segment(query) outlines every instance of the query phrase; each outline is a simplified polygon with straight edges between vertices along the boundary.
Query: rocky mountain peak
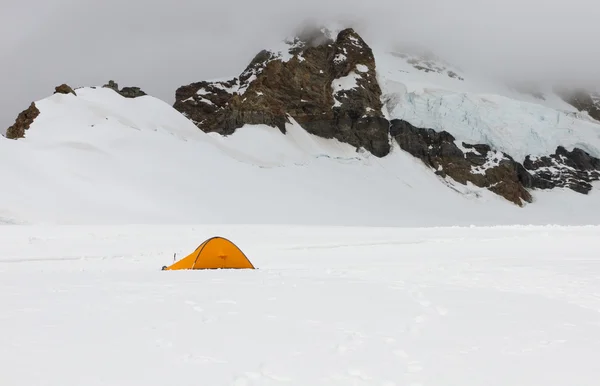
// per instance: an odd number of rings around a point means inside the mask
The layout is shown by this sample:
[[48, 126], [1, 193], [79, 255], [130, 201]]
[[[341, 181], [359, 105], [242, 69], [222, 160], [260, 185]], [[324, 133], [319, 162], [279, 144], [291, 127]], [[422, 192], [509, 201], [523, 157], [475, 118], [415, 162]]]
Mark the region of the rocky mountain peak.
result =
[[285, 125], [293, 119], [309, 132], [325, 138], [335, 138], [358, 148], [363, 147], [378, 157], [389, 153], [389, 124], [381, 112], [381, 90], [376, 77], [374, 57], [369, 45], [351, 28], [339, 32], [335, 40], [330, 39], [324, 34], [314, 30], [287, 42], [287, 52], [275, 52], [267, 49], [259, 52], [239, 76], [231, 80], [203, 81], [180, 87], [176, 92], [175, 108], [192, 120], [203, 131], [229, 135], [246, 124], [264, 124], [278, 128], [285, 133]]
[[[420, 159], [448, 183], [472, 184], [489, 190], [520, 206], [532, 202], [531, 189], [567, 188], [586, 194], [591, 188], [590, 182], [600, 179], [600, 161], [579, 149], [569, 152], [559, 147], [555, 154], [539, 158], [529, 157], [522, 163], [486, 144], [471, 144], [457, 141], [449, 132], [415, 127], [408, 122], [396, 119], [390, 122], [382, 115], [382, 91], [378, 82], [375, 58], [370, 47], [353, 28], [345, 28], [334, 34], [328, 29], [307, 28], [294, 37], [286, 40], [284, 46], [278, 50], [261, 50], [238, 77], [228, 80], [203, 81], [180, 87], [177, 91], [174, 107], [190, 119], [203, 131], [230, 135], [246, 124], [263, 124], [279, 128], [283, 134], [292, 118], [308, 132], [324, 138], [334, 138], [383, 158], [391, 151], [390, 139], [396, 141], [403, 150]], [[462, 80], [461, 72], [432, 54], [398, 54], [419, 71], [435, 72]], [[574, 104], [594, 115], [594, 97], [580, 93], [571, 99]]]

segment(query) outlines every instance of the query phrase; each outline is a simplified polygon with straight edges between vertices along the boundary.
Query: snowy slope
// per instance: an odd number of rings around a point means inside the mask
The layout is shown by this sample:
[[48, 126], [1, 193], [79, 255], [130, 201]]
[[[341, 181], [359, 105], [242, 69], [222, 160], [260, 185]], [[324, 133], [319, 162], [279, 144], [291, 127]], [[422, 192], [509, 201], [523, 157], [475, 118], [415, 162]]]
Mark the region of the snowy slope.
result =
[[[600, 123], [566, 103], [550, 90], [544, 90], [544, 99], [538, 99], [531, 95], [518, 92], [500, 83], [461, 71], [435, 59], [427, 60], [415, 55], [378, 51], [376, 55], [378, 75], [386, 102], [387, 116], [393, 119], [403, 119], [418, 127], [431, 128], [437, 131], [445, 130], [463, 142], [487, 144], [512, 156], [517, 162], [522, 162], [526, 155], [542, 156], [552, 154], [560, 144], [570, 150], [574, 147], [579, 147], [596, 157], [600, 157]], [[448, 76], [450, 71], [462, 78]]]
[[[600, 184], [587, 196], [569, 190], [533, 191], [535, 203], [521, 208], [488, 191], [458, 184], [449, 186], [418, 160], [395, 146], [390, 156], [376, 158], [337, 141], [314, 137], [292, 122], [286, 135], [268, 126], [245, 126], [229, 137], [203, 133], [169, 105], [149, 96], [129, 100], [108, 89], [77, 88], [78, 96], [55, 94], [36, 103], [41, 112], [22, 140], [0, 139], [0, 328], [4, 333], [0, 346], [1, 379], [12, 386], [189, 385], [345, 385], [414, 386], [597, 385], [596, 355], [600, 348], [600, 294], [597, 248], [600, 227], [519, 226], [479, 228], [455, 225], [540, 224], [599, 224]], [[560, 100], [538, 103], [499, 88], [432, 73], [404, 73], [393, 55], [378, 65], [390, 115], [418, 122], [443, 123], [458, 139], [488, 141], [511, 154], [553, 149], [554, 144], [585, 143], [592, 153], [597, 147], [596, 124], [586, 118], [551, 122]], [[159, 270], [215, 234], [227, 237], [240, 246], [259, 270], [167, 272]], [[520, 133], [513, 125], [529, 125]]]
[[[209, 385], [214, 386], [324, 385], [399, 386], [404, 385], [463, 386], [594, 386], [598, 384], [597, 354], [600, 350], [600, 268], [596, 245], [600, 234], [599, 227], [568, 228], [548, 227], [421, 229], [266, 227], [225, 226], [221, 227], [151, 226], [93, 227], [52, 227], [5, 226], [0, 233], [0, 313], [2, 384], [13, 386], [117, 386]], [[207, 237], [221, 233], [239, 244], [259, 270], [160, 271], [160, 267], [171, 262], [173, 252], [188, 253]]]
[[357, 152], [350, 146], [310, 135], [296, 125], [289, 125], [287, 136], [275, 128], [260, 126], [244, 127], [229, 137], [205, 134], [167, 104], [149, 96], [128, 100], [109, 89], [84, 88], [76, 90], [79, 96], [56, 94], [37, 102], [41, 114], [32, 125], [25, 138], [16, 141], [0, 138], [0, 171], [3, 187], [0, 191], [0, 223], [69, 223], [102, 224], [135, 223], [282, 223], [348, 225], [398, 225], [405, 226], [531, 223], [595, 223], [599, 221], [593, 209], [600, 206], [600, 196], [597, 189], [585, 196], [569, 191], [535, 192], [536, 203], [522, 209], [487, 191], [471, 187], [450, 188], [419, 161], [396, 147], [390, 155], [382, 159]]

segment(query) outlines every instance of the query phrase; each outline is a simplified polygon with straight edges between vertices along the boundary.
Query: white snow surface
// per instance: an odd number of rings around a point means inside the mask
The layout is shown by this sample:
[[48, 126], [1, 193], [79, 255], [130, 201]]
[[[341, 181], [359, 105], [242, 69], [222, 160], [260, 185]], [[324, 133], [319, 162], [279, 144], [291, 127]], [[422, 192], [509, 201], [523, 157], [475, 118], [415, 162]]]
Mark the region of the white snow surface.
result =
[[487, 144], [510, 155], [521, 163], [527, 155], [543, 156], [554, 153], [559, 144], [570, 150], [576, 146], [600, 158], [600, 123], [566, 103], [551, 91], [546, 90], [544, 101], [527, 94], [519, 93], [499, 83], [474, 75], [461, 73], [465, 80], [453, 79], [444, 72], [427, 72], [417, 69], [407, 61], [414, 57], [403, 58], [396, 54], [383, 51], [375, 51], [378, 76], [386, 103], [386, 113], [389, 118], [402, 119], [418, 127], [447, 131], [458, 139], [465, 142]]
[[[600, 348], [600, 260], [597, 251], [600, 227], [517, 227], [405, 229], [391, 228], [222, 226], [5, 226], [0, 233], [0, 312], [2, 384], [13, 386], [96, 386], [103, 385], [152, 386], [355, 385], [396, 386], [405, 385], [568, 386], [594, 386], [598, 384], [597, 357]], [[257, 270], [160, 271], [161, 266], [170, 264], [175, 251], [181, 257], [213, 234], [231, 238], [248, 256]]]
[[[337, 98], [337, 94], [344, 91], [348, 91], [354, 89], [358, 87], [358, 80], [363, 77], [354, 71], [350, 71], [348, 75], [338, 78], [334, 79], [331, 84], [334, 102], [333, 107], [338, 107], [343, 105]], [[360, 72], [367, 72], [362, 70], [364, 66], [360, 64], [356, 66], [356, 70]]]
[[[42, 112], [22, 139], [15, 141], [0, 137], [0, 312], [2, 384], [17, 386], [65, 386], [310, 385], [443, 386], [448, 385], [525, 386], [597, 385], [596, 357], [600, 349], [600, 260], [597, 253], [600, 230], [599, 223], [600, 185], [587, 196], [563, 189], [534, 192], [535, 203], [521, 208], [488, 191], [443, 180], [415, 158], [395, 147], [389, 156], [379, 159], [340, 142], [312, 136], [292, 121], [286, 135], [267, 126], [245, 126], [229, 137], [205, 134], [167, 104], [150, 96], [128, 99], [108, 89], [81, 88], [75, 95], [56, 94], [35, 103]], [[162, 267], [191, 252], [211, 236], [228, 237], [244, 251], [258, 270], [160, 271]], [[560, 226], [491, 226], [500, 224], [564, 224]]]
[[335, 94], [341, 91], [345, 91], [353, 89], [357, 87], [358, 85], [357, 81], [362, 77], [352, 70], [347, 76], [341, 77], [333, 80], [332, 87]]
[[598, 224], [600, 220], [596, 214], [600, 206], [600, 190], [598, 186], [587, 196], [567, 190], [534, 191], [535, 203], [521, 208], [486, 190], [442, 180], [420, 161], [395, 146], [392, 153], [384, 158], [377, 158], [343, 143], [310, 135], [295, 123], [288, 125], [286, 136], [275, 128], [264, 126], [245, 126], [229, 137], [203, 133], [171, 106], [150, 96], [132, 99], [125, 98], [109, 89], [80, 88], [76, 90], [79, 96], [56, 94], [36, 102], [41, 113], [26, 134], [26, 138], [15, 141], [0, 137], [0, 223], [17, 224], [190, 224], [199, 223], [360, 225], [365, 226], [419, 226], [521, 224]]

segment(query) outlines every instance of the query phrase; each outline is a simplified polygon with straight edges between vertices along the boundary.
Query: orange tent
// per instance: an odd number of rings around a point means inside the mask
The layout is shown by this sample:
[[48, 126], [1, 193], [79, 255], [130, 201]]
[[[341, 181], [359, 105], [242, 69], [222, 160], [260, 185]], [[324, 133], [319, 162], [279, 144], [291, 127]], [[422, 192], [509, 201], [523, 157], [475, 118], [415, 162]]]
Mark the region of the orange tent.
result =
[[193, 252], [179, 261], [168, 267], [163, 267], [163, 270], [214, 269], [254, 269], [254, 267], [242, 251], [232, 242], [222, 237], [213, 237], [204, 242]]

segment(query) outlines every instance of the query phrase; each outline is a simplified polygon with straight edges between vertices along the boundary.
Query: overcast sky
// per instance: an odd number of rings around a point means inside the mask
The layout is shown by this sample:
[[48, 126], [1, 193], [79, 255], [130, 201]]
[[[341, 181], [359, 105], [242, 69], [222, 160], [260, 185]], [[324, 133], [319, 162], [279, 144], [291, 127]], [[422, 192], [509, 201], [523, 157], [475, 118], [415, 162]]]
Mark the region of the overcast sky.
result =
[[30, 102], [50, 95], [56, 85], [65, 82], [73, 86], [98, 85], [114, 78], [121, 86], [136, 85], [171, 104], [178, 86], [207, 78], [236, 76], [258, 50], [288, 35], [297, 26], [309, 20], [315, 23], [333, 20], [355, 27], [371, 45], [381, 44], [412, 43], [427, 46], [442, 56], [461, 65], [466, 63], [481, 69], [526, 77], [533, 76], [574, 76], [600, 84], [600, 51], [597, 46], [600, 35], [600, 2], [592, 0], [295, 0], [28, 0], [0, 0], [0, 87], [0, 127], [7, 127]]

